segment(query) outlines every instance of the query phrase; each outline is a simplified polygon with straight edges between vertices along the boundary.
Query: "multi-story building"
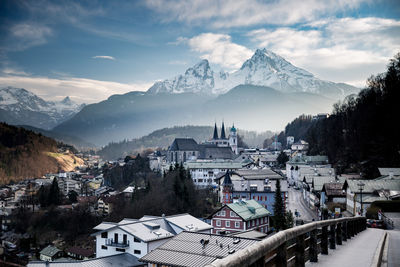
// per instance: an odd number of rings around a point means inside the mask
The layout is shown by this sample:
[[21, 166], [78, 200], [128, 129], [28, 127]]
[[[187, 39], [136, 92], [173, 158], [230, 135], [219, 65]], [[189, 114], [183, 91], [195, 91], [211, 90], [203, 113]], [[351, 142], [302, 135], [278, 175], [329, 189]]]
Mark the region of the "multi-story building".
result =
[[264, 233], [268, 232], [269, 228], [269, 216], [272, 214], [255, 200], [239, 200], [238, 202], [226, 204], [221, 208], [213, 214], [211, 216], [211, 224], [213, 228], [212, 233], [216, 234], [223, 233], [231, 233], [253, 229]]
[[184, 167], [189, 170], [194, 183], [195, 184], [200, 187], [209, 187], [207, 186], [217, 187], [217, 183], [214, 181], [219, 173], [229, 171], [237, 170], [242, 168], [242, 163], [233, 161], [215, 160], [216, 161], [207, 160], [199, 161], [189, 161], [184, 164]]
[[219, 199], [222, 204], [232, 203], [241, 200], [255, 200], [265, 208], [273, 212], [273, 206], [275, 202], [276, 180], [281, 180], [281, 194], [284, 204], [287, 197], [288, 188], [287, 181], [282, 181], [282, 176], [274, 172], [270, 169], [260, 169], [254, 170], [243, 169], [230, 172], [228, 170], [223, 176], [219, 176], [217, 179], [219, 186]]
[[117, 223], [112, 223], [104, 222], [94, 228], [97, 232], [92, 235], [96, 237], [96, 257], [101, 257], [113, 255], [121, 253], [128, 253], [137, 257], [142, 257], [162, 244], [170, 238], [183, 231], [206, 233], [210, 233], [212, 226], [188, 214], [182, 214], [178, 215], [157, 217], [155, 216], [145, 216], [138, 220], [134, 219], [125, 219]]

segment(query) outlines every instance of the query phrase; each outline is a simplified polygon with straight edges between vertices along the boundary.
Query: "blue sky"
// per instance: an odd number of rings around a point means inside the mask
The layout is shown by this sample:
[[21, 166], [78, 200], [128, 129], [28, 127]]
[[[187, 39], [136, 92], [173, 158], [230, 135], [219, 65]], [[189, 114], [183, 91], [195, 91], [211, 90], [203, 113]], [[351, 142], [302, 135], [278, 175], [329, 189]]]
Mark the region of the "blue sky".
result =
[[395, 53], [400, 52], [400, 4], [395, 1], [330, 0], [322, 1], [302, 0], [263, 1], [251, 0], [244, 1], [236, 0], [201, 0], [185, 1], [181, 0], [115, 1], [60, 1], [37, 0], [33, 1], [1, 0], [0, 5], [0, 86], [10, 86], [23, 87], [47, 99], [60, 99], [69, 94], [76, 101], [89, 103], [101, 101], [113, 94], [137, 90], [147, 90], [155, 81], [173, 77], [204, 58], [209, 60], [214, 70], [235, 71], [258, 48], [266, 47], [284, 57], [295, 65], [310, 71], [320, 78], [337, 82], [345, 82], [362, 87], [369, 76], [384, 71], [388, 61]]

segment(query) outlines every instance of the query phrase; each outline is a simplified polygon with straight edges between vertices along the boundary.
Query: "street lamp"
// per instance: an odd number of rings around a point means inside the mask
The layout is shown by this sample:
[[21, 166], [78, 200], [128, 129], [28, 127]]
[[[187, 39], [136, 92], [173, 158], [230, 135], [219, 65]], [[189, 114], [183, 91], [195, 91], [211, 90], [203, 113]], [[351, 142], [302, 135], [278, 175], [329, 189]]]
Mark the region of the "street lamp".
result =
[[363, 208], [362, 195], [362, 191], [365, 185], [365, 184], [361, 182], [357, 184], [359, 188], [360, 192], [360, 196], [361, 210], [360, 210], [361, 212], [361, 216], [363, 216]]

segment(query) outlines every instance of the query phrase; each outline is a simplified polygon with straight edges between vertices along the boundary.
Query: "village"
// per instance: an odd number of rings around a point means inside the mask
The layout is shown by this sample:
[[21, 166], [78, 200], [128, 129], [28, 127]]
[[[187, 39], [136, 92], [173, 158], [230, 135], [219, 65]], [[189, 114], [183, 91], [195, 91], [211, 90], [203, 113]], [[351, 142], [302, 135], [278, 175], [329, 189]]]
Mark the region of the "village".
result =
[[[378, 220], [371, 222], [372, 227], [393, 227], [393, 223], [376, 203], [389, 207], [391, 201], [400, 199], [400, 168], [379, 168], [380, 178], [369, 179], [356, 173], [345, 173], [337, 174], [325, 155], [307, 155], [308, 143], [289, 136], [285, 145], [276, 141], [267, 148], [243, 148], [238, 146], [238, 129], [233, 125], [227, 129], [223, 123], [219, 130], [216, 123], [208, 141], [198, 143], [192, 138], [176, 138], [167, 149], [153, 152], [143, 156], [131, 156], [114, 161], [103, 161], [99, 156], [85, 152], [77, 155], [85, 161], [83, 165], [70, 172], [49, 173], [42, 177], [27, 179], [21, 182], [2, 186], [0, 192], [1, 241], [0, 258], [5, 261], [11, 261], [30, 266], [52, 266], [58, 262], [68, 266], [78, 266], [82, 262], [99, 266], [182, 266], [203, 266], [271, 236], [280, 227], [272, 222], [277, 204], [281, 202], [286, 218], [284, 229], [316, 221], [336, 218], [360, 216]], [[215, 199], [210, 206], [211, 212], [198, 218], [187, 212], [176, 214], [148, 214], [135, 218], [117, 218], [122, 205], [132, 205], [150, 185], [144, 180], [133, 180], [126, 184], [115, 184], [108, 173], [118, 168], [122, 170], [140, 160], [145, 162], [155, 177], [162, 180], [171, 172], [184, 169], [196, 190], [207, 190]], [[43, 238], [21, 230], [21, 215], [28, 211], [37, 215], [50, 211], [68, 215], [75, 211], [84, 212], [91, 221], [99, 222], [85, 234], [90, 238], [84, 242], [66, 242], [59, 233]], [[221, 247], [218, 253], [204, 249], [209, 242]]]

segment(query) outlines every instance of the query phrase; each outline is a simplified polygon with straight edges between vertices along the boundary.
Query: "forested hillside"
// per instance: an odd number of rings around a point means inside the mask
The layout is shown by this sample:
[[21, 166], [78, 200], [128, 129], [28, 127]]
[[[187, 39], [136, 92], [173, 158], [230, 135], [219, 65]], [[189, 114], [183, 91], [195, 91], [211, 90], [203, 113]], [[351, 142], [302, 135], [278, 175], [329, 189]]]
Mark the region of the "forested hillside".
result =
[[56, 141], [52, 139], [25, 129], [8, 125], [4, 123], [0, 123], [0, 184], [5, 184], [10, 182], [11, 180], [16, 181], [27, 178], [40, 177], [46, 173], [51, 172], [56, 172], [62, 169], [72, 168], [81, 161], [81, 160], [72, 155], [65, 155], [58, 152], [58, 145]]
[[364, 175], [371, 178], [378, 175], [377, 171], [377, 167], [389, 167], [400, 166], [400, 134], [399, 127], [400, 75], [400, 53], [391, 60], [385, 73], [374, 76], [368, 79], [368, 87], [360, 92], [357, 97], [349, 97], [343, 102], [334, 105], [333, 113], [329, 118], [319, 121], [311, 126], [307, 134], [307, 140], [310, 144], [310, 154], [323, 154], [328, 155], [330, 161], [337, 167], [339, 171], [350, 170], [362, 171]]

